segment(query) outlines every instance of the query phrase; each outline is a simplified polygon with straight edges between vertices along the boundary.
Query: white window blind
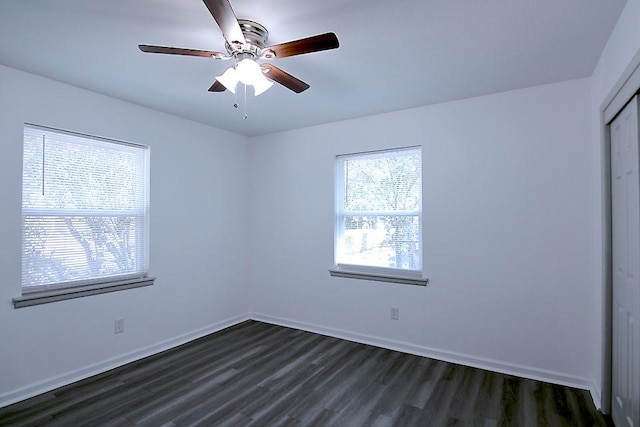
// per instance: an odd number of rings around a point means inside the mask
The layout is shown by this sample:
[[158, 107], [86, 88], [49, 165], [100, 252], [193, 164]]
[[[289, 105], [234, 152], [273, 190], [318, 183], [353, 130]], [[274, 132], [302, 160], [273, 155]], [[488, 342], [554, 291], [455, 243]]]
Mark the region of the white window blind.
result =
[[337, 156], [336, 191], [336, 234], [335, 263], [338, 268], [346, 266], [395, 271], [420, 272], [422, 268], [422, 187], [421, 148], [412, 147], [403, 149]]
[[24, 127], [22, 218], [23, 222], [22, 249], [22, 293], [51, 289], [108, 282], [148, 276], [149, 183], [149, 151], [147, 147], [29, 125]]

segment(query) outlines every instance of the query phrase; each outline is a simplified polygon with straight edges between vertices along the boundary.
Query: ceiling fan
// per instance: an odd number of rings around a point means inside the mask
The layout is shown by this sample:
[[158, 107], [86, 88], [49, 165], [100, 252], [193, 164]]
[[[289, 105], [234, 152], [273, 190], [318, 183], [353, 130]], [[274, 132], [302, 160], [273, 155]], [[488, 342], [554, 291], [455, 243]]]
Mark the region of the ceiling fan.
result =
[[269, 63], [259, 63], [255, 60], [273, 60], [303, 54], [338, 48], [340, 43], [334, 33], [327, 33], [284, 43], [267, 46], [268, 32], [264, 26], [254, 21], [237, 18], [228, 0], [202, 0], [222, 31], [225, 40], [226, 54], [221, 52], [140, 44], [139, 49], [144, 52], [205, 57], [224, 60], [235, 59], [236, 66], [228, 68], [222, 75], [216, 77], [215, 81], [208, 90], [212, 92], [223, 92], [227, 89], [234, 93], [238, 82], [253, 86], [255, 96], [261, 94], [273, 85], [272, 80], [297, 93], [303, 92], [311, 86], [275, 66]]

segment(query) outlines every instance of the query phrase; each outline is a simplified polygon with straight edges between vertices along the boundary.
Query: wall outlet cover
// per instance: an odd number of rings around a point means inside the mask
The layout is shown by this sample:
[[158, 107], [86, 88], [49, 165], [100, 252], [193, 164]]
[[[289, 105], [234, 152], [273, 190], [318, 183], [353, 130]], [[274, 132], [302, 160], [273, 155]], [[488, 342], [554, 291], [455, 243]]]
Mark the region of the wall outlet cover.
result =
[[116, 334], [125, 332], [124, 331], [124, 319], [116, 319], [114, 323], [114, 333]]

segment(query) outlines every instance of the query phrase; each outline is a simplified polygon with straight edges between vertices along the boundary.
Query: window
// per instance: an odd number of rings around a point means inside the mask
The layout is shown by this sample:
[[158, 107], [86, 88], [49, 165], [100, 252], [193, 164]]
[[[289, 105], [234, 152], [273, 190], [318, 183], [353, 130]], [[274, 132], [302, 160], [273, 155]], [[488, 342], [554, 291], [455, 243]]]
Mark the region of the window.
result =
[[419, 278], [407, 281], [418, 285], [427, 283], [422, 277], [422, 200], [421, 147], [399, 149], [337, 156], [336, 191], [335, 269], [331, 270], [333, 275], [383, 280], [387, 278]]
[[149, 149], [143, 146], [50, 129], [26, 124], [24, 130], [22, 214], [22, 294], [67, 288], [87, 287], [93, 285], [125, 284], [147, 276], [148, 270], [149, 185]]

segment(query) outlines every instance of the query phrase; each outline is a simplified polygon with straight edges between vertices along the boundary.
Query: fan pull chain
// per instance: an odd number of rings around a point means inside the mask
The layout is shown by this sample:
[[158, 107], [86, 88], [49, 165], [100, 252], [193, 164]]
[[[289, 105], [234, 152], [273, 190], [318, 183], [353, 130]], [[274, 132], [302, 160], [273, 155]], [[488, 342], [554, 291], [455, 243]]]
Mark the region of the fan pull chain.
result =
[[[237, 109], [238, 109], [239, 105], [238, 104], [238, 96], [237, 91], [238, 90], [234, 91], [234, 102], [233, 107]], [[236, 56], [235, 61], [234, 68], [237, 68], [238, 62], [237, 58]]]
[[244, 88], [244, 119], [246, 120], [248, 119], [247, 110], [247, 86], [245, 83]]
[[234, 108], [238, 109], [239, 105], [238, 107], [238, 96], [237, 91], [235, 91], [234, 96], [234, 105], [233, 103]]

